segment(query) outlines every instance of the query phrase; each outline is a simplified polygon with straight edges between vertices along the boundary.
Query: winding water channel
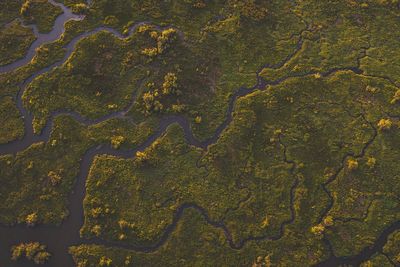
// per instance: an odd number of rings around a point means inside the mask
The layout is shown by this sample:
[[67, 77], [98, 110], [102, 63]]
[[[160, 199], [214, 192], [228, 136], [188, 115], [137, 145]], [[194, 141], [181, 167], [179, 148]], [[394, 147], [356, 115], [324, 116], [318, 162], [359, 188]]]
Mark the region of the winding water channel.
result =
[[[72, 259], [68, 252], [68, 248], [73, 245], [86, 244], [97, 244], [125, 248], [137, 251], [148, 252], [155, 251], [167, 241], [186, 209], [194, 209], [201, 213], [209, 224], [223, 231], [232, 249], [241, 249], [246, 242], [254, 240], [275, 240], [282, 237], [286, 225], [292, 223], [295, 219], [293, 207], [294, 193], [299, 181], [295, 181], [291, 187], [291, 218], [281, 224], [280, 233], [276, 236], [270, 237], [264, 236], [250, 237], [237, 243], [234, 242], [228, 228], [221, 222], [213, 221], [208, 215], [205, 209], [194, 203], [187, 203], [181, 206], [175, 211], [172, 223], [167, 227], [159, 240], [150, 246], [142, 247], [121, 243], [108, 242], [100, 239], [92, 239], [88, 240], [80, 238], [79, 231], [84, 222], [83, 209], [83, 201], [86, 190], [85, 185], [89, 170], [95, 157], [102, 154], [112, 155], [123, 158], [130, 158], [138, 151], [144, 150], [163, 134], [168, 126], [174, 123], [178, 123], [184, 131], [187, 143], [204, 149], [217, 141], [220, 135], [232, 120], [232, 114], [236, 100], [258, 89], [262, 90], [267, 85], [275, 85], [294, 76], [266, 82], [257, 74], [257, 84], [251, 88], [239, 88], [230, 99], [225, 119], [210, 139], [201, 142], [194, 137], [187, 119], [182, 116], [166, 116], [160, 122], [158, 130], [143, 143], [135, 148], [128, 150], [116, 150], [107, 145], [100, 145], [87, 150], [80, 163], [80, 170], [74, 186], [74, 191], [68, 198], [69, 216], [60, 226], [42, 225], [32, 228], [21, 225], [9, 227], [0, 225], [0, 266], [13, 267], [27, 267], [35, 265], [25, 260], [14, 262], [10, 260], [9, 248], [13, 245], [23, 242], [36, 241], [46, 244], [53, 255], [48, 263], [42, 266], [70, 267], [74, 265]], [[34, 134], [32, 126], [33, 115], [23, 106], [22, 96], [27, 86], [34, 78], [63, 64], [71, 55], [77, 42], [86, 37], [101, 31], [107, 31], [120, 38], [127, 38], [139, 26], [146, 22], [141, 22], [133, 25], [128, 35], [123, 35], [114, 29], [106, 27], [99, 27], [91, 31], [80, 34], [65, 46], [66, 52], [63, 59], [37, 72], [24, 81], [21, 85], [17, 97], [17, 106], [24, 119], [25, 134], [23, 139], [0, 145], [0, 155], [15, 154], [24, 150], [34, 143], [48, 141], [53, 125], [54, 118], [59, 115], [68, 115], [85, 125], [93, 125], [112, 118], [124, 118], [127, 112], [131, 109], [135, 96], [133, 94], [131, 103], [124, 110], [115, 112], [94, 120], [90, 120], [73, 111], [59, 110], [51, 113], [50, 118], [40, 134]], [[29, 63], [35, 55], [35, 49], [46, 43], [53, 42], [60, 38], [65, 29], [64, 24], [69, 20], [81, 20], [85, 17], [74, 14], [62, 4], [49, 0], [54, 5], [61, 7], [64, 13], [57, 18], [51, 32], [47, 34], [40, 34], [35, 25], [29, 25], [33, 30], [37, 38], [30, 48], [25, 57], [8, 65], [0, 66], [0, 73], [9, 72]], [[358, 255], [348, 258], [338, 258], [333, 256], [317, 266], [337, 266], [341, 264], [349, 264], [358, 265], [378, 251], [380, 251], [385, 243], [389, 234], [400, 228], [400, 222], [396, 222], [383, 231], [373, 246], [365, 249]], [[280, 63], [274, 66], [266, 65], [262, 67], [279, 68], [300, 51], [303, 42], [300, 33], [297, 49]], [[356, 68], [333, 69], [321, 75], [326, 76], [341, 70], [350, 70], [356, 73], [363, 73], [360, 69]], [[285, 149], [284, 160], [295, 168], [295, 163], [287, 159]], [[305, 73], [297, 76], [305, 76], [313, 73]]]

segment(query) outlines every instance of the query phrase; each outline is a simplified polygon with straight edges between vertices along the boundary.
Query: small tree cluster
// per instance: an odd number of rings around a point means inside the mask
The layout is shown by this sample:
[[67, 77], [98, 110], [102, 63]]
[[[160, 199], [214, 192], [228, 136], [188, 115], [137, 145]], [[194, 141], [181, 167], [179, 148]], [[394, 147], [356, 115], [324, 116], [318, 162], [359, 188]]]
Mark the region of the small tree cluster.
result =
[[177, 32], [174, 28], [169, 28], [164, 30], [160, 33], [150, 29], [153, 29], [150, 27], [146, 27], [144, 26], [139, 29], [139, 32], [148, 32], [151, 38], [155, 40], [156, 42], [156, 47], [144, 48], [141, 53], [150, 57], [153, 57], [163, 53], [171, 44], [177, 37]]
[[54, 171], [50, 171], [48, 174], [48, 178], [50, 182], [53, 186], [55, 186], [59, 184], [61, 182], [62, 178], [60, 174], [60, 173]]
[[357, 160], [355, 159], [349, 159], [347, 162], [347, 167], [349, 171], [353, 171], [357, 169], [359, 165]]
[[99, 236], [101, 235], [102, 231], [102, 229], [100, 225], [94, 225], [91, 229], [91, 231], [94, 235], [98, 237]]
[[127, 239], [126, 231], [130, 229], [135, 229], [135, 225], [134, 223], [130, 223], [127, 221], [123, 219], [121, 219], [118, 221], [118, 225], [121, 231], [121, 232], [118, 233], [118, 238], [119, 240], [123, 240]]
[[137, 151], [135, 157], [135, 164], [138, 165], [138, 166], [143, 164], [149, 161], [150, 159], [149, 153], [148, 153], [145, 151]]
[[177, 78], [176, 74], [172, 73], [167, 73], [164, 78], [164, 82], [162, 87], [162, 91], [164, 95], [166, 95], [175, 94], [177, 89], [177, 82], [178, 78]]
[[168, 28], [168, 29], [162, 31], [160, 35], [157, 36], [157, 45], [158, 51], [160, 54], [164, 52], [164, 50], [168, 48], [172, 42], [176, 40], [177, 36], [177, 32], [176, 30], [172, 28]]
[[125, 137], [121, 136], [115, 136], [111, 137], [111, 144], [114, 149], [118, 149], [125, 140]]
[[[175, 73], [168, 73], [164, 76], [164, 80], [161, 88], [153, 89], [154, 85], [152, 82], [148, 86], [150, 91], [144, 93], [142, 97], [142, 109], [145, 114], [149, 115], [155, 112], [156, 113], [161, 112], [164, 108], [164, 104], [162, 104], [164, 98], [168, 96], [178, 96], [183, 93], [178, 89], [178, 78]], [[180, 112], [184, 110], [184, 106], [177, 103], [170, 106], [174, 112]]]
[[253, 263], [252, 267], [270, 267], [272, 266], [271, 259], [271, 255], [268, 255], [264, 257], [261, 256], [257, 257], [256, 261]]
[[33, 213], [29, 214], [28, 214], [25, 219], [26, 224], [29, 226], [35, 226], [38, 221], [38, 217], [36, 212]]
[[378, 129], [382, 131], [389, 130], [392, 128], [393, 124], [391, 120], [389, 119], [381, 119], [378, 123]]
[[311, 228], [311, 232], [316, 235], [318, 236], [322, 236], [325, 231], [326, 227], [332, 226], [334, 222], [332, 216], [326, 216], [321, 223], [312, 227]]
[[30, 8], [31, 8], [32, 2], [31, 0], [26, 0], [23, 4], [20, 9], [20, 14], [23, 16], [27, 16]]
[[99, 261], [99, 266], [112, 266], [112, 261], [111, 259], [104, 256], [102, 256]]
[[158, 98], [159, 94], [158, 90], [156, 90], [152, 92], [151, 91], [144, 93], [142, 99], [144, 106], [144, 111], [146, 115], [148, 115], [154, 112], [159, 112], [163, 109], [163, 105], [161, 103]]
[[11, 258], [15, 261], [21, 258], [21, 257], [25, 257], [29, 260], [33, 261], [36, 264], [43, 264], [51, 257], [50, 253], [46, 251], [46, 246], [41, 244], [38, 242], [32, 242], [30, 243], [22, 243], [18, 245], [12, 247], [11, 251], [12, 255]]

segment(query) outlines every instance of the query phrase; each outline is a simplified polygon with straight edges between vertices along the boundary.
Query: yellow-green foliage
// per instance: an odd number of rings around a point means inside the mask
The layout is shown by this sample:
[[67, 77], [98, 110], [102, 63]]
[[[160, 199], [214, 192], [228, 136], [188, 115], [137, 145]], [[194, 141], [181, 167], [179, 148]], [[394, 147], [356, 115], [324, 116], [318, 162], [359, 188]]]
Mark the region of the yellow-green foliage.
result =
[[25, 257], [29, 260], [33, 261], [36, 264], [43, 264], [48, 261], [51, 256], [51, 254], [50, 253], [46, 251], [46, 246], [41, 244], [38, 242], [33, 242], [29, 243], [22, 243], [18, 245], [14, 246], [13, 246], [11, 250], [12, 254], [11, 258], [16, 261], [17, 260], [23, 257]]
[[392, 127], [393, 126], [393, 122], [389, 119], [381, 119], [378, 123], [377, 125], [380, 130], [390, 130]]

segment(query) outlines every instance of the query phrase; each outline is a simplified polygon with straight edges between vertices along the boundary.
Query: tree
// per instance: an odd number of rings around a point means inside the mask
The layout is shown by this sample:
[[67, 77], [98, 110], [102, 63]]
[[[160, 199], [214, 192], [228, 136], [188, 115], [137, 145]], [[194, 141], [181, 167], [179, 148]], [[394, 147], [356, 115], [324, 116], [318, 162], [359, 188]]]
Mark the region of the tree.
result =
[[40, 251], [34, 256], [33, 261], [37, 264], [43, 264], [48, 261], [48, 260], [51, 256], [51, 254], [49, 252], [45, 251]]
[[178, 87], [177, 82], [178, 79], [175, 73], [167, 73], [164, 77], [164, 81], [162, 86], [163, 90], [162, 91], [164, 95], [168, 95], [173, 94], [177, 91], [174, 90]]
[[367, 167], [368, 165], [371, 169], [372, 168], [374, 167], [376, 163], [376, 159], [373, 157], [369, 157], [367, 163]]
[[33, 213], [32, 213], [28, 215], [27, 215], [25, 220], [27, 225], [30, 226], [34, 226], [38, 221], [38, 217], [36, 212], [35, 212]]
[[51, 184], [54, 186], [58, 185], [61, 181], [62, 180], [61, 176], [57, 173], [53, 171], [51, 171], [48, 173], [48, 177], [49, 179]]
[[21, 258], [21, 257], [25, 257], [29, 260], [33, 261], [36, 264], [43, 264], [48, 261], [48, 260], [51, 256], [51, 254], [47, 251], [46, 250], [46, 246], [41, 244], [38, 242], [31, 242], [29, 243], [22, 243], [11, 248], [11, 252], [12, 254], [11, 259], [15, 261]]
[[393, 124], [391, 120], [389, 119], [381, 119], [378, 123], [378, 129], [382, 131], [389, 130], [392, 128]]
[[26, 16], [31, 5], [31, 0], [27, 0], [27, 2], [26, 0], [22, 6], [21, 5], [20, 13], [22, 16]]
[[111, 137], [111, 144], [114, 149], [118, 149], [125, 140], [125, 137], [121, 136], [115, 136]]
[[352, 171], [357, 169], [359, 164], [358, 165], [358, 161], [355, 159], [349, 159], [347, 162], [347, 166], [348, 170]]
[[99, 264], [99, 266], [111, 266], [112, 262], [112, 260], [111, 259], [104, 256], [103, 255], [100, 259]]

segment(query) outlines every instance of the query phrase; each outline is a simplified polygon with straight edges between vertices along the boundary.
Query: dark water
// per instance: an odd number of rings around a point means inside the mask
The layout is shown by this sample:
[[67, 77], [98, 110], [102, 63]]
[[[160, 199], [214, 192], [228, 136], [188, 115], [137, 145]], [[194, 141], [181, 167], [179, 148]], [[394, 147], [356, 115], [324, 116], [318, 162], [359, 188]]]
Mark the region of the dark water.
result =
[[[204, 149], [217, 141], [221, 134], [231, 121], [236, 99], [262, 88], [269, 84], [274, 86], [291, 77], [285, 77], [278, 80], [266, 82], [258, 75], [256, 86], [249, 88], [240, 88], [230, 99], [224, 122], [218, 127], [214, 135], [208, 140], [201, 142], [194, 137], [187, 119], [182, 116], [169, 116], [161, 119], [158, 131], [147, 139], [143, 144], [129, 150], [115, 150], [106, 144], [90, 148], [84, 155], [80, 163], [80, 168], [73, 193], [68, 197], [70, 214], [66, 220], [59, 226], [40, 225], [31, 229], [22, 225], [10, 227], [0, 226], [0, 267], [23, 267], [36, 266], [32, 263], [25, 260], [14, 262], [10, 261], [10, 247], [21, 242], [38, 241], [48, 246], [48, 250], [53, 254], [48, 263], [41, 266], [62, 267], [69, 267], [74, 266], [71, 256], [67, 253], [69, 246], [83, 244], [99, 244], [109, 246], [113, 246], [146, 252], [155, 251], [166, 242], [178, 223], [185, 209], [195, 209], [202, 214], [206, 221], [211, 225], [222, 230], [226, 237], [230, 246], [234, 249], [241, 249], [247, 241], [271, 239], [275, 240], [280, 238], [283, 234], [285, 226], [295, 220], [293, 208], [291, 219], [282, 223], [279, 235], [274, 237], [259, 236], [249, 238], [234, 244], [230, 233], [225, 225], [221, 222], [212, 221], [204, 209], [193, 203], [187, 203], [179, 207], [175, 212], [172, 224], [166, 228], [161, 238], [156, 242], [148, 246], [137, 246], [120, 243], [109, 242], [98, 239], [85, 240], [80, 238], [79, 231], [84, 222], [83, 211], [83, 201], [85, 194], [85, 184], [91, 164], [97, 155], [105, 154], [117, 156], [123, 158], [130, 158], [137, 151], [143, 150], [150, 145], [163, 134], [168, 126], [174, 123], [179, 124], [184, 130], [186, 141], [190, 144]], [[93, 125], [111, 118], [124, 118], [132, 106], [135, 95], [132, 95], [131, 103], [124, 110], [115, 112], [94, 120], [90, 120], [73, 111], [60, 110], [52, 113], [45, 127], [39, 135], [34, 135], [32, 127], [32, 115], [23, 107], [22, 96], [26, 87], [34, 78], [63, 64], [69, 57], [78, 41], [99, 31], [108, 31], [120, 38], [128, 38], [112, 28], [104, 27], [99, 27], [89, 32], [86, 32], [74, 38], [66, 47], [66, 54], [62, 60], [35, 73], [23, 83], [17, 97], [17, 106], [25, 120], [25, 134], [23, 139], [0, 145], [0, 155], [15, 154], [27, 148], [34, 143], [42, 141], [48, 141], [53, 123], [53, 118], [59, 115], [68, 115], [86, 125]], [[60, 4], [50, 0], [53, 4], [61, 7], [65, 13], [57, 18], [53, 30], [48, 34], [39, 34], [35, 25], [31, 26], [38, 38], [33, 44], [24, 58], [8, 65], [0, 67], [0, 73], [10, 71], [29, 63], [35, 54], [35, 49], [44, 43], [56, 41], [64, 31], [64, 23], [71, 19], [80, 20], [84, 17], [72, 14], [69, 9]], [[400, 228], [400, 222], [396, 222], [386, 229], [377, 240], [373, 247], [364, 249], [360, 254], [348, 259], [332, 257], [318, 266], [337, 266], [341, 264], [352, 264], [357, 265], [362, 261], [367, 259], [373, 254], [381, 249], [390, 233]], [[302, 48], [302, 40], [301, 37], [294, 52], [283, 61], [275, 66], [267, 65], [262, 67], [279, 68], [296, 54]], [[357, 68], [348, 68], [346, 69], [335, 69], [322, 74], [326, 76], [340, 70], [350, 70], [356, 73], [363, 72]], [[297, 181], [292, 185], [291, 203], [293, 203], [293, 195], [297, 185]], [[146, 22], [139, 22], [132, 27], [130, 33], [136, 28]], [[313, 73], [300, 74], [299, 77], [309, 75]]]
[[82, 20], [84, 17], [80, 15], [73, 14], [70, 10], [63, 5], [54, 1], [55, 0], [49, 0], [49, 2], [56, 6], [60, 7], [64, 13], [57, 17], [55, 23], [51, 32], [44, 34], [39, 33], [38, 29], [36, 25], [28, 25], [27, 27], [31, 28], [37, 38], [33, 43], [29, 49], [25, 57], [12, 63], [6, 65], [0, 66], [0, 73], [8, 72], [17, 68], [25, 65], [31, 61], [35, 55], [35, 50], [43, 44], [46, 43], [50, 43], [60, 38], [65, 29], [64, 23], [69, 20]]

